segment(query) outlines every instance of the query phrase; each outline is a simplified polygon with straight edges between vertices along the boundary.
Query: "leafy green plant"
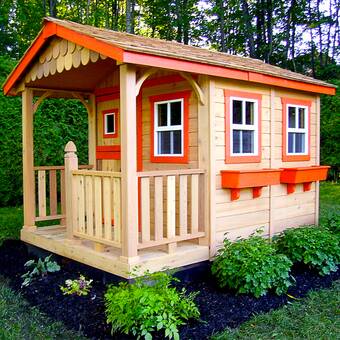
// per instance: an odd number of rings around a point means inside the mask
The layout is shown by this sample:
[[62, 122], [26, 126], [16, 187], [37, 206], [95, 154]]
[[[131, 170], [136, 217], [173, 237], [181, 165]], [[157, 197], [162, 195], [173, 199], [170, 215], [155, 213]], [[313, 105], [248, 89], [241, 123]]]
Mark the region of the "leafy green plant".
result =
[[137, 278], [133, 284], [121, 283], [117, 286], [110, 286], [105, 295], [106, 314], [107, 322], [111, 324], [112, 328], [112, 333], [119, 331], [136, 336], [139, 338], [152, 339], [151, 332], [164, 330], [164, 337], [179, 339], [178, 326], [185, 324], [188, 319], [195, 318], [199, 318], [200, 314], [198, 309], [194, 301], [197, 293], [193, 293], [187, 294], [184, 288], [180, 291], [170, 285], [174, 282], [179, 281], [172, 276], [163, 272], [151, 274], [147, 273], [143, 278]]
[[51, 260], [51, 255], [49, 255], [43, 260], [39, 258], [37, 262], [34, 260], [27, 261], [24, 266], [29, 269], [29, 271], [23, 275], [21, 276], [24, 280], [22, 284], [22, 287], [30, 285], [34, 278], [39, 277], [43, 277], [47, 275], [49, 273], [56, 272], [60, 270], [60, 266], [56, 262]]
[[287, 256], [278, 253], [272, 243], [268, 240], [257, 235], [253, 235], [246, 239], [240, 239], [234, 242], [225, 238], [223, 247], [219, 251], [212, 265], [212, 274], [215, 276], [220, 287], [228, 287], [237, 290], [238, 293], [250, 293], [257, 297], [264, 295], [270, 289], [274, 289], [277, 294], [283, 294], [292, 285], [293, 281], [290, 271], [292, 263]]
[[334, 212], [329, 212], [326, 217], [325, 220], [326, 218], [325, 224], [324, 224], [327, 229], [336, 234], [340, 234], [340, 213]]
[[92, 285], [93, 279], [87, 280], [84, 275], [80, 275], [78, 279], [71, 280], [71, 279], [66, 280], [65, 283], [66, 287], [62, 286], [60, 288], [64, 295], [70, 295], [85, 296], [89, 294], [91, 287], [92, 289]]
[[277, 238], [276, 243], [279, 250], [290, 258], [294, 262], [302, 262], [318, 270], [320, 275], [325, 275], [337, 270], [337, 265], [340, 259], [340, 252], [339, 237], [331, 232], [327, 228], [312, 226], [304, 227], [286, 230]]

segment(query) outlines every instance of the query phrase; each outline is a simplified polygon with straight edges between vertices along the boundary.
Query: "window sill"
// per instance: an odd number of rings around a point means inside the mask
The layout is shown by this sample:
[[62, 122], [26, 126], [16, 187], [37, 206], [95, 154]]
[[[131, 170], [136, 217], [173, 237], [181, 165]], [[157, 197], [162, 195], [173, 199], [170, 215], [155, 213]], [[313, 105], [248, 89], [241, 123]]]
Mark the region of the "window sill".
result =
[[153, 163], [170, 163], [187, 164], [188, 162], [188, 158], [185, 154], [184, 156], [152, 156], [150, 157], [150, 161]]
[[225, 162], [227, 164], [231, 164], [250, 163], [260, 163], [261, 161], [261, 155], [247, 156], [234, 156], [226, 155]]

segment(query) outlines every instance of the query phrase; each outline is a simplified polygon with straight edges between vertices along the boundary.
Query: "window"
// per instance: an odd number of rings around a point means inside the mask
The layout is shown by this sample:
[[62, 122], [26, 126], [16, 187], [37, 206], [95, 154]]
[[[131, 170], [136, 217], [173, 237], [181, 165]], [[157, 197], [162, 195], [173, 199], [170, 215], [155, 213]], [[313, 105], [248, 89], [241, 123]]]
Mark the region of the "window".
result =
[[225, 90], [226, 136], [226, 163], [235, 163], [258, 162], [261, 160], [260, 151], [260, 121], [261, 95], [246, 92]]
[[155, 114], [155, 131], [154, 136], [155, 140], [154, 149], [154, 154], [157, 156], [161, 155], [170, 156], [174, 155], [179, 156], [183, 156], [183, 99], [177, 100], [163, 102], [156, 102], [154, 110]]
[[163, 162], [186, 163], [188, 158], [188, 115], [189, 105], [188, 101], [190, 92], [188, 91], [170, 94], [150, 97], [152, 127], [151, 154], [151, 161], [156, 162]]
[[118, 137], [118, 109], [110, 109], [112, 110], [107, 110], [103, 111], [103, 134], [104, 138], [114, 138]]
[[309, 115], [311, 102], [298, 100], [286, 98], [282, 98], [283, 110], [283, 161], [291, 161], [308, 160], [310, 159], [309, 152]]

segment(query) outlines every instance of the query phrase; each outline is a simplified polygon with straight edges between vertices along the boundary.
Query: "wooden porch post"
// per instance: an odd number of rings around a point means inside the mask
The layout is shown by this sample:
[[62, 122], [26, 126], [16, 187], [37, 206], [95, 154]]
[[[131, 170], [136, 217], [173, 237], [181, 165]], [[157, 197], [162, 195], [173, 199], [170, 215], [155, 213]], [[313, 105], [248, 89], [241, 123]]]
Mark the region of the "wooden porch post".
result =
[[73, 189], [73, 180], [72, 171], [78, 169], [78, 158], [76, 154], [77, 150], [75, 144], [70, 140], [66, 145], [64, 150], [65, 152], [64, 158], [65, 166], [65, 186], [66, 216], [66, 230], [67, 238], [71, 239], [73, 238], [74, 218], [74, 213], [76, 201], [76, 196]]
[[96, 169], [96, 104], [95, 97], [94, 95], [90, 95], [89, 105], [88, 118], [88, 161], [90, 165], [93, 165], [93, 169]]
[[136, 71], [134, 66], [129, 64], [122, 64], [120, 67], [120, 112], [121, 140], [121, 171], [122, 175], [121, 186], [121, 196], [122, 202], [121, 206], [122, 238], [122, 254], [121, 259], [126, 262], [136, 262], [138, 254], [137, 248], [138, 244], [138, 190], [136, 150], [137, 150], [136, 125], [136, 96], [135, 92], [136, 82]]
[[30, 88], [25, 88], [22, 93], [22, 135], [23, 169], [23, 193], [24, 215], [24, 228], [35, 229], [35, 192], [34, 163], [33, 127], [33, 92]]

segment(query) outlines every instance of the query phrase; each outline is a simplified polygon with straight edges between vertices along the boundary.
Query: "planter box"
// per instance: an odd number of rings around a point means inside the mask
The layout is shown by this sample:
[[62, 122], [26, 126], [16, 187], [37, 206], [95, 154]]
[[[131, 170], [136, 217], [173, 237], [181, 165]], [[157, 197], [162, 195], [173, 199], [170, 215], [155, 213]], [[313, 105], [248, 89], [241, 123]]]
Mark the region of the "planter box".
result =
[[325, 180], [327, 177], [328, 170], [331, 166], [311, 166], [309, 167], [285, 168], [282, 169], [281, 176], [281, 183], [287, 184], [287, 193], [290, 194], [295, 192], [295, 185], [303, 182], [304, 191], [309, 191], [311, 187], [312, 182]]
[[221, 176], [222, 188], [231, 189], [231, 200], [237, 200], [240, 195], [240, 189], [245, 188], [253, 188], [253, 198], [261, 197], [261, 189], [265, 186], [279, 184], [280, 182], [280, 175], [282, 171], [281, 169], [261, 169], [259, 170], [221, 170]]

